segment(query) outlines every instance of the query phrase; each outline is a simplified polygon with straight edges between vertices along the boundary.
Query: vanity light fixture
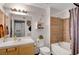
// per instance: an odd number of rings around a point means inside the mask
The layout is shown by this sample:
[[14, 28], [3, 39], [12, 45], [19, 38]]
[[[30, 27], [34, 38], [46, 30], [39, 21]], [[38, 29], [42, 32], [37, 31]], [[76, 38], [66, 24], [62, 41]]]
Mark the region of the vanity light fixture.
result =
[[16, 12], [27, 13], [27, 11], [26, 10], [22, 10], [14, 8], [10, 8], [11, 11]]

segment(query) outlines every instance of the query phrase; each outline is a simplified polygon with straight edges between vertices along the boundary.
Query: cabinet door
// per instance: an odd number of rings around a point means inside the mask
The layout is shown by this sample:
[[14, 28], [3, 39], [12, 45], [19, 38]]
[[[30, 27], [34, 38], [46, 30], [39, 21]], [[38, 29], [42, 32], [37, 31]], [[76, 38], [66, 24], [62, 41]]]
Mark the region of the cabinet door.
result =
[[26, 44], [28, 45], [23, 45], [19, 47], [18, 48], [19, 54], [22, 55], [33, 55], [35, 52], [35, 48], [33, 44]]
[[6, 49], [0, 49], [0, 55], [6, 55]]
[[17, 48], [8, 48], [7, 51], [7, 55], [17, 55], [18, 53], [18, 52]]

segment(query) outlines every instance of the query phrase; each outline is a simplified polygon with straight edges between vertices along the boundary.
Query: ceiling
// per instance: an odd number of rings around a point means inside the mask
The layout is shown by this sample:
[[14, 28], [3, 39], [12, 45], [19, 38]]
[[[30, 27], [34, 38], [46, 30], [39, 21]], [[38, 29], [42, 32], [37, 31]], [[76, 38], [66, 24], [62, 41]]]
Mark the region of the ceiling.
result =
[[[76, 6], [72, 3], [27, 3], [25, 4], [24, 2], [24, 5], [30, 5], [37, 6], [43, 8], [47, 7], [47, 6], [52, 8], [55, 9], [60, 10], [58, 11], [64, 10], [68, 8], [71, 8]], [[7, 4], [8, 4], [8, 3], [7, 2]]]
[[50, 7], [50, 15], [54, 14], [54, 15], [59, 13], [65, 10], [68, 10], [73, 8], [76, 7], [73, 3], [40, 3], [35, 5], [38, 5], [43, 8], [45, 7], [46, 9], [47, 6]]
[[65, 9], [74, 7], [76, 6], [72, 3], [48, 3], [44, 4], [47, 5], [51, 7], [52, 8], [54, 8], [61, 11], [61, 10], [65, 10]]
[[35, 5], [39, 5], [41, 7], [45, 6], [45, 7], [49, 6], [51, 9], [55, 9], [57, 11], [61, 11], [66, 9], [70, 9], [76, 6], [72, 3], [38, 3]]
[[[50, 7], [50, 12], [54, 14], [58, 13], [66, 9], [70, 9], [76, 7], [73, 3], [25, 3], [27, 4], [23, 3], [23, 5], [30, 5], [42, 8], [45, 8]], [[8, 4], [4, 4], [5, 6], [10, 7], [10, 4], [6, 3]]]

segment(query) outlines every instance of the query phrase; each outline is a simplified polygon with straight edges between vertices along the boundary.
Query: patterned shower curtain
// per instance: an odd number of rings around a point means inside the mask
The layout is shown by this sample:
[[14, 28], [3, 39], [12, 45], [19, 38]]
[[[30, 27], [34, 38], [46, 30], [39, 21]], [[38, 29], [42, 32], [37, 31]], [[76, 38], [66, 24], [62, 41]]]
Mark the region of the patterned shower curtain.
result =
[[79, 8], [77, 7], [70, 10], [70, 34], [71, 42], [71, 46], [72, 52], [74, 55], [79, 53]]

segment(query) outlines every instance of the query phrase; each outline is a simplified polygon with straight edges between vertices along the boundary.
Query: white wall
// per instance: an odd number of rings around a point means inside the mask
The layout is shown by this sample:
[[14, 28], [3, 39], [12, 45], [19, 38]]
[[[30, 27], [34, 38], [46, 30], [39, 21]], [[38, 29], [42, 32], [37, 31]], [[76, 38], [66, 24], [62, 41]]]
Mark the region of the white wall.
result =
[[55, 17], [64, 18], [69, 18], [70, 16], [69, 10], [76, 7], [77, 6], [71, 6], [73, 7], [69, 7], [61, 11], [51, 9], [51, 16]]
[[70, 14], [69, 15], [69, 10], [68, 9], [63, 11], [62, 11], [54, 15], [55, 17], [64, 18], [69, 18]]
[[[60, 12], [54, 13], [56, 14], [51, 13], [51, 16], [54, 17], [65, 18], [69, 18], [70, 14], [69, 13], [69, 9], [65, 9], [67, 10], [64, 10]], [[52, 13], [52, 10], [51, 11]]]
[[5, 15], [9, 16], [7, 12], [6, 13], [3, 7], [4, 3], [0, 3], [0, 8]]
[[46, 9], [45, 21], [46, 27], [45, 26], [46, 32], [45, 33], [46, 37], [46, 41], [45, 42], [46, 44], [44, 44], [50, 47], [50, 8], [48, 6]]
[[[37, 38], [38, 40], [38, 37], [41, 33], [43, 35], [45, 39], [42, 41], [45, 41], [40, 43], [40, 44], [44, 43], [44, 45], [49, 47], [50, 45], [50, 8], [48, 6], [47, 8], [41, 11], [40, 9], [40, 11], [38, 10], [40, 12], [35, 13], [37, 14], [32, 14], [33, 16], [32, 15], [33, 25], [32, 23], [33, 30], [32, 28], [33, 32], [32, 30], [33, 34], [32, 32], [33, 37], [35, 40], [35, 42]], [[41, 18], [43, 23], [44, 21], [44, 29], [42, 30], [37, 30], [36, 28], [36, 24]], [[42, 15], [42, 16], [41, 17], [41, 15]]]
[[[5, 12], [3, 8], [3, 4], [0, 4], [0, 9], [4, 14]], [[4, 15], [0, 16], [3, 17], [2, 19], [3, 19], [2, 21], [0, 18], [1, 23], [0, 21], [0, 23], [3, 24], [4, 27], [4, 20]]]

